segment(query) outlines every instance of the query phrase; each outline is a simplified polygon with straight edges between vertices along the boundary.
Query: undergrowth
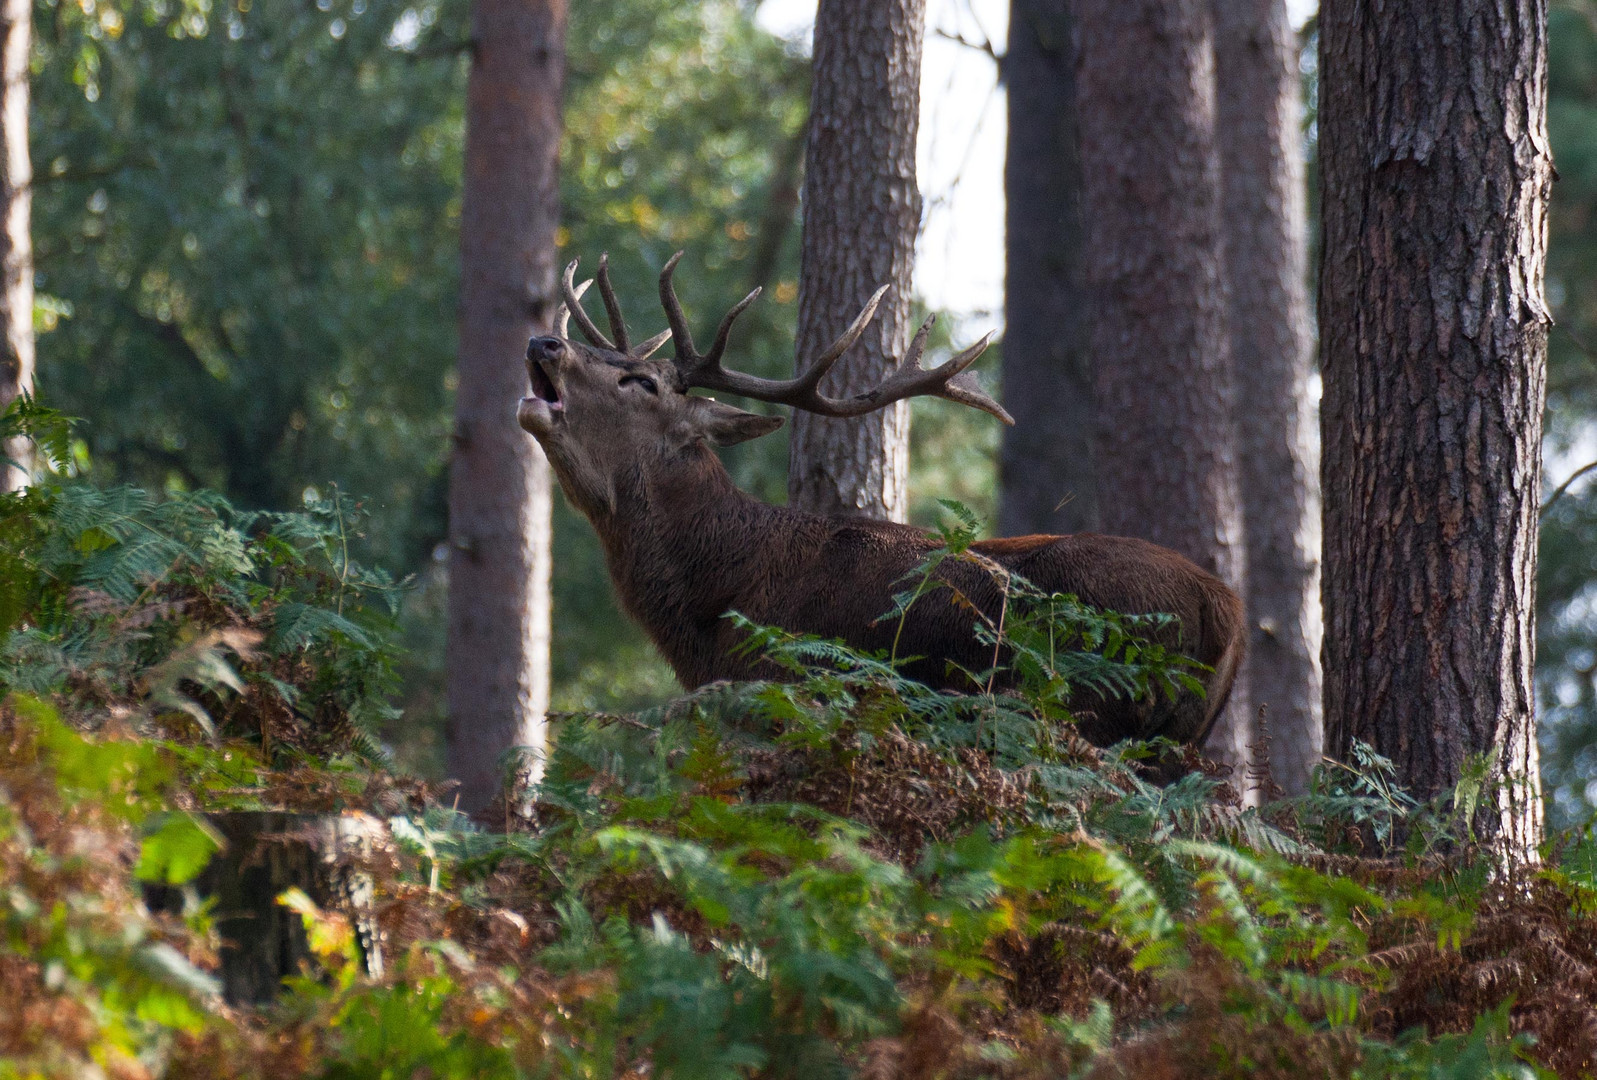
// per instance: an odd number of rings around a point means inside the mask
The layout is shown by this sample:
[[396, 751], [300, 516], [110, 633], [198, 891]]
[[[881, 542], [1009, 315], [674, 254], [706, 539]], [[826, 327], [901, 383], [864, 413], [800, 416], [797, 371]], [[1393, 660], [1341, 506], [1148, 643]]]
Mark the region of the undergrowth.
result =
[[[1588, 832], [1562, 838], [1537, 866], [1509, 865], [1467, 836], [1476, 788], [1418, 804], [1393, 783], [1391, 765], [1370, 753], [1319, 773], [1308, 797], [1246, 808], [1227, 776], [1190, 756], [1181, 779], [1155, 784], [1148, 765], [1178, 751], [1144, 744], [1098, 750], [1075, 736], [1066, 705], [1073, 687], [1123, 694], [1173, 693], [1191, 684], [1187, 666], [1146, 641], [1151, 624], [1014, 588], [1001, 623], [985, 630], [1014, 672], [1013, 690], [957, 696], [903, 679], [895, 659], [745, 624], [750, 643], [787, 673], [783, 681], [715, 685], [635, 716], [566, 715], [525, 828], [502, 832], [450, 810], [448, 793], [390, 773], [380, 744], [393, 670], [391, 606], [399, 586], [349, 561], [359, 508], [337, 493], [292, 515], [243, 514], [204, 493], [169, 499], [52, 474], [24, 493], [0, 497], [0, 993], [0, 1077], [997, 1077], [1513, 1077], [1590, 1075], [1597, 1050], [1597, 846]], [[315, 958], [269, 1007], [230, 1006], [219, 998], [217, 917], [194, 887], [220, 840], [205, 814], [238, 808], [363, 813], [376, 838], [359, 867], [372, 878], [386, 971], [367, 975], [352, 913], [285, 896], [308, 925]], [[186, 892], [180, 914], [151, 912], [145, 884]], [[27, 421], [51, 457], [51, 416], [28, 404]], [[961, 556], [970, 523], [955, 522], [942, 557]]]

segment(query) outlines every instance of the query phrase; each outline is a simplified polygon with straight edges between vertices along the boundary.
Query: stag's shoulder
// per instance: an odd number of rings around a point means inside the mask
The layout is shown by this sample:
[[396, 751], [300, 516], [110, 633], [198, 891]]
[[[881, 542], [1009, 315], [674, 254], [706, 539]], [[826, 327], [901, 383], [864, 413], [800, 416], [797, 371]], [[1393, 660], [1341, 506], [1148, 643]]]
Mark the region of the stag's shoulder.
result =
[[828, 546], [836, 550], [878, 554], [898, 554], [918, 560], [928, 551], [939, 546], [940, 542], [919, 527], [872, 518], [834, 518], [827, 519]]

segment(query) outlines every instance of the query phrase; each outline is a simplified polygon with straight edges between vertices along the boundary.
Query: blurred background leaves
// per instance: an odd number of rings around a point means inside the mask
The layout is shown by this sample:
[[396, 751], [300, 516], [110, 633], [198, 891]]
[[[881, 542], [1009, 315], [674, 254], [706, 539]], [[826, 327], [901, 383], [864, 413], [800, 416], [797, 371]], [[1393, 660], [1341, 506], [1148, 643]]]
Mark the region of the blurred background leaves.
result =
[[[445, 491], [454, 368], [458, 230], [469, 9], [461, 0], [319, 0], [282, 7], [243, 0], [37, 0], [33, 74], [34, 208], [40, 396], [55, 407], [84, 419], [77, 450], [99, 483], [132, 482], [169, 494], [212, 487], [240, 506], [287, 511], [336, 488], [361, 495], [370, 520], [357, 555], [418, 583], [405, 606], [405, 721], [388, 736], [406, 764], [431, 772], [441, 768]], [[650, 333], [663, 323], [653, 282], [672, 251], [688, 250], [677, 284], [691, 319], [707, 327], [751, 287], [765, 294], [739, 325], [737, 363], [770, 374], [791, 365], [798, 250], [797, 208], [809, 59], [756, 24], [754, 4], [732, 0], [596, 0], [572, 6], [560, 256], [592, 267], [607, 250], [629, 321]], [[659, 700], [676, 688], [668, 669], [614, 604], [590, 527], [561, 503], [555, 516], [555, 707], [625, 708]], [[917, 406], [915, 455], [919, 514], [935, 518], [934, 494], [991, 507], [995, 431], [936, 402]], [[784, 498], [786, 446], [781, 434], [728, 453], [738, 483], [772, 500]]]

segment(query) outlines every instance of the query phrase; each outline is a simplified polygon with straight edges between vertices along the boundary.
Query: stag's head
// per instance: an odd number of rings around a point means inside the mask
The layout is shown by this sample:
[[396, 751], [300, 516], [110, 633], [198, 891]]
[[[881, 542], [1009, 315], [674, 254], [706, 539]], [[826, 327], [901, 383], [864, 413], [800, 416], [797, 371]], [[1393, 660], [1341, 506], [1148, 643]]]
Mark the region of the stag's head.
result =
[[[584, 311], [580, 300], [590, 283], [575, 284], [576, 261], [566, 267], [562, 283], [564, 301], [557, 315], [553, 335], [532, 338], [526, 351], [531, 393], [520, 402], [517, 421], [541, 443], [569, 497], [587, 513], [614, 509], [616, 484], [627, 472], [651, 471], [704, 445], [727, 446], [776, 430], [782, 418], [751, 413], [689, 392], [693, 388], [717, 390], [835, 417], [858, 416], [911, 396], [938, 396], [980, 408], [1011, 424], [1010, 416], [964, 372], [986, 347], [987, 338], [928, 372], [918, 365], [933, 319], [923, 324], [898, 369], [872, 391], [842, 399], [829, 398], [817, 389], [823, 376], [863, 333], [888, 287], [878, 289], [847, 330], [793, 380], [770, 380], [723, 368], [722, 360], [734, 321], [760, 294], [756, 289], [724, 315], [708, 353], [698, 353], [671, 280], [680, 252], [665, 265], [660, 277], [660, 295], [670, 329], [632, 346], [602, 257], [597, 278], [613, 336], [604, 335]], [[652, 354], [669, 339], [676, 355], [669, 359], [652, 359]], [[567, 336], [573, 319], [591, 344], [583, 344]]]

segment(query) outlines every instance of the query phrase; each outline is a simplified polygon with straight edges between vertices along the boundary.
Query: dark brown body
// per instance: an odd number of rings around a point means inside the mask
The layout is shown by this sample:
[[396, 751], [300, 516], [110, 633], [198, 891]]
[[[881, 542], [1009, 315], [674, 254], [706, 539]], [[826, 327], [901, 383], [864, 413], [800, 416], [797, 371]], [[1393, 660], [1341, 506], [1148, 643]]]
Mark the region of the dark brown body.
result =
[[[732, 609], [759, 623], [842, 640], [861, 649], [889, 649], [898, 626], [897, 619], [879, 621], [910, 572], [938, 542], [917, 528], [875, 520], [826, 517], [765, 504], [736, 489], [711, 449], [699, 442], [662, 469], [635, 468], [616, 485], [614, 509], [589, 509], [603, 543], [613, 581], [626, 611], [643, 625], [686, 687], [767, 674], [733, 652], [740, 633], [723, 615]], [[1098, 744], [1161, 734], [1185, 743], [1201, 743], [1228, 693], [1244, 643], [1242, 602], [1227, 586], [1176, 553], [1137, 539], [1081, 534], [991, 540], [974, 548], [1049, 592], [1073, 593], [1086, 603], [1126, 613], [1169, 612], [1180, 620], [1166, 642], [1206, 666], [1206, 697], [1187, 694], [1177, 701], [1082, 700], [1083, 734]], [[964, 677], [948, 673], [947, 660], [977, 671], [990, 666], [991, 650], [975, 639], [972, 614], [952, 603], [947, 589], [922, 596], [907, 615], [897, 655], [922, 657], [906, 673], [935, 687], [970, 689]], [[1002, 601], [991, 574], [970, 563], [950, 560], [938, 573], [995, 617]]]
[[[598, 279], [615, 338], [612, 343], [582, 311], [572, 263], [564, 276], [565, 311], [555, 319], [559, 336], [532, 338], [527, 347], [530, 393], [517, 406], [518, 423], [541, 443], [568, 499], [588, 517], [601, 539], [622, 605], [643, 625], [687, 689], [713, 681], [776, 674], [757, 659], [738, 656], [741, 631], [725, 616], [733, 610], [760, 624], [836, 639], [865, 650], [892, 649], [899, 620], [882, 618], [937, 542], [918, 529], [876, 520], [824, 515], [767, 505], [737, 490], [711, 447], [733, 445], [774, 431], [783, 421], [689, 393], [692, 388], [717, 389], [831, 417], [859, 416], [913, 396], [936, 396], [1011, 419], [967, 374], [986, 338], [929, 371], [919, 366], [931, 323], [924, 323], [896, 371], [870, 392], [834, 399], [817, 390], [819, 380], [859, 337], [887, 288], [879, 289], [848, 329], [793, 380], [769, 380], [726, 369], [720, 363], [734, 318], [758, 295], [750, 294], [723, 318], [709, 353], [698, 353], [670, 279], [680, 253], [661, 272], [660, 289], [677, 355], [668, 362], [649, 359], [666, 334], [632, 346], [602, 259]], [[1161, 632], [1163, 643], [1211, 668], [1202, 678], [1206, 693], [1135, 700], [1073, 700], [1087, 737], [1100, 744], [1161, 735], [1188, 744], [1201, 744], [1229, 693], [1245, 644], [1242, 602], [1219, 580], [1170, 550], [1136, 539], [1080, 534], [1024, 537], [978, 543], [975, 551], [1022, 575], [1041, 590], [1075, 595], [1090, 605], [1127, 614], [1170, 613], [1179, 621]], [[992, 651], [975, 637], [975, 614], [946, 588], [924, 594], [907, 613], [895, 655], [919, 658], [905, 672], [942, 689], [973, 689], [950, 662], [973, 672], [991, 667]], [[996, 623], [1004, 597], [989, 571], [966, 560], [947, 560], [937, 574]], [[567, 316], [577, 320], [592, 348], [565, 336]]]

